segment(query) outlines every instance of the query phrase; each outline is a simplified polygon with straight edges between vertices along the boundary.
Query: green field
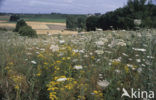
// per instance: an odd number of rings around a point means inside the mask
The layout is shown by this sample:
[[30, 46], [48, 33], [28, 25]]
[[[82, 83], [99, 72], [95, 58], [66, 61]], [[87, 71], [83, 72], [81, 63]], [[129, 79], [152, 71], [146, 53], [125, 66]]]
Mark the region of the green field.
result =
[[4, 20], [9, 21], [9, 18], [0, 18], [0, 20]]
[[[30, 21], [43, 22], [47, 22], [62, 23], [66, 23], [66, 20], [67, 16], [71, 16], [76, 17], [81, 16], [85, 17], [87, 15], [83, 15], [77, 14], [78, 15], [70, 14], [15, 14], [19, 16], [20, 16], [21, 19], [25, 19], [25, 21]], [[14, 15], [13, 14], [5, 15], [7, 14], [4, 14], [0, 15], [0, 20], [4, 20], [9, 21], [10, 15]]]
[[27, 21], [31, 21], [44, 22], [52, 22], [61, 23], [65, 23], [66, 21], [66, 17], [62, 15], [49, 15], [47, 14], [43, 15], [45, 14], [41, 15], [43, 14], [37, 15], [33, 15], [29, 14], [31, 15], [20, 15], [20, 18], [22, 18], [26, 20]]
[[[30, 21], [43, 22], [48, 22], [61, 23], [65, 23], [66, 21], [66, 19], [57, 19], [43, 18], [29, 18], [23, 17], [25, 18], [21, 18], [24, 19], [26, 21]], [[0, 20], [10, 21], [9, 20], [9, 18], [0, 18]]]
[[[42, 14], [44, 15], [40, 14], [37, 15], [33, 14], [27, 14], [23, 15], [21, 14], [19, 15], [21, 19], [25, 19], [26, 21], [30, 21], [45, 22], [52, 22], [61, 23], [65, 23], [66, 21], [66, 16], [64, 15], [52, 15], [44, 14], [46, 15]], [[4, 20], [9, 21], [9, 18], [9, 17], [11, 17], [6, 15], [5, 17], [1, 15], [0, 18], [0, 20]]]
[[65, 23], [66, 21], [66, 19], [50, 19], [46, 18], [48, 19], [44, 18], [46, 19], [42, 18], [22, 18], [26, 20], [24, 21], [30, 21], [43, 22], [48, 22], [61, 23]]
[[142, 29], [144, 30], [130, 31], [119, 31], [121, 30], [90, 32], [85, 34], [71, 35], [41, 35], [37, 38], [30, 38], [17, 35], [19, 34], [8, 31], [0, 31], [0, 100], [68, 100], [131, 100], [126, 97], [121, 98], [122, 93], [122, 89], [125, 88], [129, 93], [133, 87], [136, 91], [139, 89], [143, 91], [156, 91], [156, 66], [156, 30], [152, 30]]

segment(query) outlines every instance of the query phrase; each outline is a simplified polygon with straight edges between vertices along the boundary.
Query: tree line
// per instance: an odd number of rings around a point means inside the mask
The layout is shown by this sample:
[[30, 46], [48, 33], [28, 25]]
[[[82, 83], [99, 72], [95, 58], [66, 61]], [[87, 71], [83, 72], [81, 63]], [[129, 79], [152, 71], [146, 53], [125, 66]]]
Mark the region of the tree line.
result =
[[[112, 29], [134, 29], [138, 26], [142, 28], [146, 27], [149, 28], [156, 28], [156, 5], [153, 4], [151, 0], [128, 0], [127, 5], [121, 8], [119, 8], [113, 11], [105, 13], [105, 14], [98, 16], [92, 16], [85, 18], [83, 18], [83, 21], [78, 21], [78, 18], [67, 18], [66, 22], [67, 24], [67, 29], [72, 29], [79, 28], [79, 23], [81, 23], [81, 28], [85, 29], [88, 31], [94, 31], [97, 29], [95, 28], [100, 28], [104, 30]], [[136, 20], [140, 20], [140, 25], [136, 25], [134, 21]]]
[[73, 16], [69, 15], [68, 17], [67, 15], [66, 22], [66, 28], [70, 30], [76, 30], [81, 31], [86, 30], [86, 17], [84, 16]]

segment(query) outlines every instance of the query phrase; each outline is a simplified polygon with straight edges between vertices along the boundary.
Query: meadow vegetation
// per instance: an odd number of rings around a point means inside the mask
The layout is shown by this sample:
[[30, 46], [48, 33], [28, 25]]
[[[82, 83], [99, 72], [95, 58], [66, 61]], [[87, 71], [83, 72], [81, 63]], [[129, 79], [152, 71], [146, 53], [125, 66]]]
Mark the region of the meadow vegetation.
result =
[[[20, 18], [25, 19], [17, 21], [15, 32], [9, 31], [6, 27], [0, 28], [0, 100], [132, 100], [127, 97], [121, 97], [123, 93], [123, 89], [130, 93], [132, 88], [136, 90], [145, 91], [153, 91], [156, 93], [156, 44], [156, 30], [154, 29], [155, 25], [154, 18], [155, 20], [155, 5], [151, 4], [150, 2], [146, 3], [147, 0], [128, 0], [127, 5], [114, 11], [101, 15], [86, 17], [86, 15], [70, 15], [53, 13], [51, 14], [19, 14]], [[66, 22], [66, 28], [70, 30], [78, 30], [78, 34], [73, 32], [69, 35], [57, 34], [60, 33], [68, 33], [70, 32], [65, 30], [65, 20]], [[1, 21], [1, 26], [15, 26], [15, 24], [9, 24], [5, 21]], [[148, 95], [143, 95], [143, 99], [147, 100], [150, 99]], [[64, 22], [62, 23], [48, 23], [52, 20], [58, 22]], [[25, 22], [25, 20], [37, 21], [39, 22]], [[35, 30], [39, 31], [42, 35], [37, 35]], [[3, 15], [2, 19], [9, 18]], [[55, 35], [50, 33], [50, 31], [54, 31]], [[81, 32], [86, 30], [91, 32]], [[39, 37], [37, 38], [28, 38], [30, 37]], [[49, 21], [47, 22], [41, 22], [42, 21]], [[132, 29], [130, 30], [124, 30], [126, 29]], [[133, 98], [137, 100], [139, 98]]]
[[156, 67], [156, 31], [153, 29], [142, 29], [144, 30], [132, 31], [108, 31], [90, 32], [85, 34], [69, 35], [41, 35], [37, 38], [31, 38], [19, 36], [17, 33], [6, 31], [0, 31], [0, 99], [3, 100], [124, 100], [129, 98], [121, 98], [122, 90], [124, 87], [129, 93], [131, 88], [144, 90], [149, 91], [156, 91], [156, 82], [155, 84], [156, 76]]

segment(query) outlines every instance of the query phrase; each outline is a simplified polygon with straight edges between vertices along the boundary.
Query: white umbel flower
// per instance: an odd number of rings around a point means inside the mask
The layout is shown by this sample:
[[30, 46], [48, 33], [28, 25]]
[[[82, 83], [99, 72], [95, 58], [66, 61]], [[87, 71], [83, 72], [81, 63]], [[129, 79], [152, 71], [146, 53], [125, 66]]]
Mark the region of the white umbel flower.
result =
[[59, 82], [63, 82], [67, 80], [67, 78], [60, 78], [56, 80]]
[[35, 61], [31, 61], [32, 64], [37, 64], [37, 62]]
[[59, 42], [60, 44], [64, 44], [66, 42], [64, 40], [60, 40]]
[[103, 41], [98, 41], [94, 43], [98, 46], [100, 46], [104, 45], [104, 42]]
[[102, 80], [104, 81], [98, 81], [97, 83], [100, 87], [105, 88], [108, 86], [109, 86], [110, 83], [106, 80]]
[[75, 64], [74, 69], [79, 70], [83, 69], [82, 65], [76, 65]]
[[142, 61], [140, 59], [136, 59], [136, 62], [140, 63]]
[[120, 46], [126, 46], [126, 43], [124, 42], [118, 42], [117, 45]]
[[59, 50], [59, 47], [56, 45], [51, 45], [50, 47], [50, 51], [51, 49], [54, 53], [55, 52]]
[[104, 53], [104, 51], [102, 50], [97, 50], [94, 52], [100, 55]]
[[145, 52], [146, 50], [147, 49], [137, 48], [132, 48], [133, 50], [138, 51]]

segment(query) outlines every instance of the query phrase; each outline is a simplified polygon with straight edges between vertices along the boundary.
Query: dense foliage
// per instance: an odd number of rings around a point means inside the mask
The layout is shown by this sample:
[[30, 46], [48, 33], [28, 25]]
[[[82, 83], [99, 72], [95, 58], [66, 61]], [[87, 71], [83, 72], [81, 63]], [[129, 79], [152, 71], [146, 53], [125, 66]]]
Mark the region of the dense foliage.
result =
[[156, 6], [150, 2], [146, 3], [148, 1], [146, 0], [128, 0], [127, 5], [122, 8], [119, 8], [114, 11], [108, 12], [105, 14], [101, 16], [97, 19], [98, 18], [94, 16], [88, 17], [86, 24], [87, 22], [87, 29], [88, 31], [93, 30], [95, 30], [96, 27], [102, 28], [104, 30], [111, 29], [113, 27], [115, 29], [135, 29], [137, 27], [134, 23], [135, 18], [136, 19], [140, 19], [142, 23], [141, 24], [139, 27], [147, 27], [151, 28], [156, 27]]
[[94, 30], [95, 32], [97, 25], [98, 27], [98, 21], [99, 17], [95, 16], [90, 16], [92, 17], [87, 18], [86, 23], [87, 31], [89, 31]]
[[69, 15], [66, 19], [66, 25], [67, 29], [72, 30], [78, 30], [76, 29], [82, 30], [86, 29], [86, 17], [84, 16], [71, 16]]
[[10, 17], [9, 21], [12, 22], [16, 22], [21, 18], [17, 15], [14, 15], [10, 16]]
[[19, 32], [19, 29], [24, 26], [27, 26], [26, 22], [22, 19], [23, 20], [20, 20], [17, 22], [15, 30], [14, 29], [15, 32]]
[[28, 26], [26, 22], [22, 19], [23, 20], [19, 20], [16, 25], [16, 27], [14, 31], [17, 32], [22, 36], [35, 37], [37, 37], [36, 31], [33, 29], [31, 28], [33, 27]]
[[77, 27], [77, 21], [75, 17], [69, 16], [66, 18], [66, 25], [67, 29], [71, 29], [70, 30], [78, 28]]
[[34, 30], [29, 26], [24, 26], [20, 28], [19, 33], [21, 36], [35, 37], [37, 37], [36, 31]]

